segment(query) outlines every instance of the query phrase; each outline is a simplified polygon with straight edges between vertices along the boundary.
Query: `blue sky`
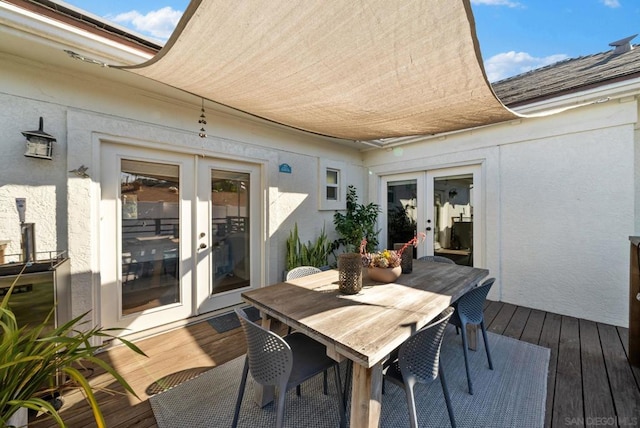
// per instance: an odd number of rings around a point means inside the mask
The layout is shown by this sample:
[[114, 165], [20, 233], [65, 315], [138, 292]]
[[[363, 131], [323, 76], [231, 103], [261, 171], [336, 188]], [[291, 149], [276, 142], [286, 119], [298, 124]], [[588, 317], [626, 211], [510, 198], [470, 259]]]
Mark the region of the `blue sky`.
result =
[[[640, 33], [640, 1], [636, 0], [471, 0], [481, 52], [489, 80], [495, 81], [565, 59], [607, 51], [611, 42]], [[65, 2], [162, 42], [168, 38], [189, 2], [185, 0], [65, 0]], [[631, 43], [640, 44], [640, 36]]]

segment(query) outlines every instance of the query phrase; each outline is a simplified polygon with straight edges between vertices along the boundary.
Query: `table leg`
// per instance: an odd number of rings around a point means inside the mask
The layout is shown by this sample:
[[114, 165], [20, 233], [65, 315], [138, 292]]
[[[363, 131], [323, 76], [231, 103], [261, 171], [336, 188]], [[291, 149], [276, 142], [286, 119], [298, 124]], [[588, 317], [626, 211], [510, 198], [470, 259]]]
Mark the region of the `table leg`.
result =
[[466, 328], [468, 345], [468, 349], [471, 350], [475, 351], [477, 350], [478, 338], [478, 330], [477, 325], [473, 324], [467, 324]]
[[353, 366], [352, 389], [352, 395], [350, 425], [353, 428], [378, 428], [379, 424], [381, 409], [382, 387], [383, 376], [382, 371], [382, 365], [378, 364], [371, 368], [367, 368], [354, 362]]
[[[254, 400], [257, 405], [262, 408], [273, 401], [275, 396], [275, 386], [263, 386], [257, 385], [255, 389]], [[265, 313], [261, 314], [262, 318], [262, 325], [265, 329], [270, 330], [271, 324], [271, 320]]]

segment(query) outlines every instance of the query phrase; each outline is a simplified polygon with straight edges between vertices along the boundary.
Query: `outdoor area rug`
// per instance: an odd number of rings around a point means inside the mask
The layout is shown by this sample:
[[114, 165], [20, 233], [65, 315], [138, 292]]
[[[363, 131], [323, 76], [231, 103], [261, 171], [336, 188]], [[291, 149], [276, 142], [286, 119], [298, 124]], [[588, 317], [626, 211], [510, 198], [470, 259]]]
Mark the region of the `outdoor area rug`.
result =
[[[489, 370], [480, 334], [478, 351], [470, 352], [470, 365], [474, 383], [474, 395], [468, 395], [461, 339], [449, 325], [442, 350], [442, 360], [458, 427], [542, 427], [544, 422], [547, 376], [550, 353], [549, 349], [495, 334], [488, 333], [495, 370]], [[149, 398], [159, 428], [229, 427], [231, 423], [244, 360], [242, 356], [171, 389]], [[339, 414], [335, 388], [331, 383], [328, 396], [322, 395], [322, 374], [303, 384], [301, 397], [296, 397], [295, 390], [288, 391], [285, 408], [285, 427], [339, 427]], [[437, 380], [427, 385], [419, 385], [415, 388], [420, 427], [447, 427], [449, 422], [440, 382]], [[386, 382], [385, 393], [382, 398], [381, 427], [410, 427], [405, 392], [390, 382]], [[238, 426], [253, 428], [275, 426], [275, 405], [270, 404], [260, 409], [253, 401], [254, 383], [249, 375]]]
[[[236, 328], [240, 328], [240, 323], [235, 311], [232, 311], [213, 318], [208, 319], [207, 322], [219, 333], [223, 333]], [[244, 309], [248, 316], [253, 321], [260, 319], [260, 313], [256, 308], [251, 306]]]

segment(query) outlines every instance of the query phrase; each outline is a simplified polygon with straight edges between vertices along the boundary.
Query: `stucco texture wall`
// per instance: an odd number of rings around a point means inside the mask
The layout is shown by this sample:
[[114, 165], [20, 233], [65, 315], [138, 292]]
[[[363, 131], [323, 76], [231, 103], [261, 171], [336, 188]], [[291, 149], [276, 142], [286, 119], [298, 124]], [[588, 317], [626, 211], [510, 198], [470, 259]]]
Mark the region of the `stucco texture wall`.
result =
[[501, 215], [502, 297], [504, 301], [538, 309], [619, 325], [626, 325], [628, 316], [626, 295], [628, 287], [628, 237], [634, 226], [634, 211], [633, 126], [621, 126], [502, 146], [500, 150]]
[[[46, 253], [66, 249], [66, 142], [65, 109], [48, 103], [39, 103], [23, 98], [0, 93], [0, 105], [9, 107], [0, 109], [0, 130], [2, 130], [2, 153], [0, 157], [0, 239], [9, 241], [5, 253], [9, 255], [17, 255], [21, 253], [20, 223], [14, 198], [27, 198], [25, 222], [35, 223], [36, 251]], [[57, 139], [53, 144], [53, 160], [25, 157], [26, 140], [20, 132], [38, 130], [40, 116], [44, 118], [44, 131]], [[16, 257], [7, 257], [6, 262], [14, 262], [20, 260]]]
[[[285, 257], [285, 241], [291, 227], [297, 220], [303, 241], [315, 239], [324, 224], [331, 234], [333, 211], [319, 211], [318, 206], [318, 162], [320, 158], [338, 160], [345, 163], [346, 180], [362, 189], [364, 176], [359, 153], [354, 149], [329, 142], [325, 139], [291, 130], [207, 106], [207, 139], [197, 137], [200, 99], [135, 77], [125, 85], [108, 79], [120, 70], [100, 70], [103, 76], [76, 75], [64, 69], [53, 70], [44, 64], [25, 63], [0, 56], [3, 78], [0, 83], [0, 128], [3, 136], [0, 160], [0, 240], [11, 240], [7, 253], [19, 252], [20, 231], [15, 197], [27, 197], [27, 222], [36, 222], [37, 250], [67, 249], [71, 258], [72, 280], [72, 314], [77, 315], [89, 310], [94, 324], [100, 324], [100, 232], [101, 219], [100, 144], [104, 141], [195, 156], [203, 155], [263, 164], [261, 176], [264, 204], [262, 241], [253, 244], [265, 249], [254, 267], [262, 273], [262, 285], [281, 280]], [[45, 131], [57, 138], [52, 161], [23, 157], [25, 146], [21, 131], [37, 129], [39, 116], [45, 117]], [[68, 171], [83, 165], [88, 168], [89, 178], [78, 177]], [[292, 174], [282, 174], [277, 170], [280, 162], [292, 165]]]

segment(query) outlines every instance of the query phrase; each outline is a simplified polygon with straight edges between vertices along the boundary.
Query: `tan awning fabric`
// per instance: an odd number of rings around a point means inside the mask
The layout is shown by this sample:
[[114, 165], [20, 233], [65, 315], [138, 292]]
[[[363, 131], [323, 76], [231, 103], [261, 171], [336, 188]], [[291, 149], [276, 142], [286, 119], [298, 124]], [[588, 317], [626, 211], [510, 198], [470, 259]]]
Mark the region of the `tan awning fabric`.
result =
[[151, 61], [127, 69], [133, 72], [259, 117], [307, 131], [345, 139], [366, 140], [453, 131], [518, 118], [497, 99], [489, 85], [484, 72], [469, 0], [241, 0], [193, 0], [168, 43]]

